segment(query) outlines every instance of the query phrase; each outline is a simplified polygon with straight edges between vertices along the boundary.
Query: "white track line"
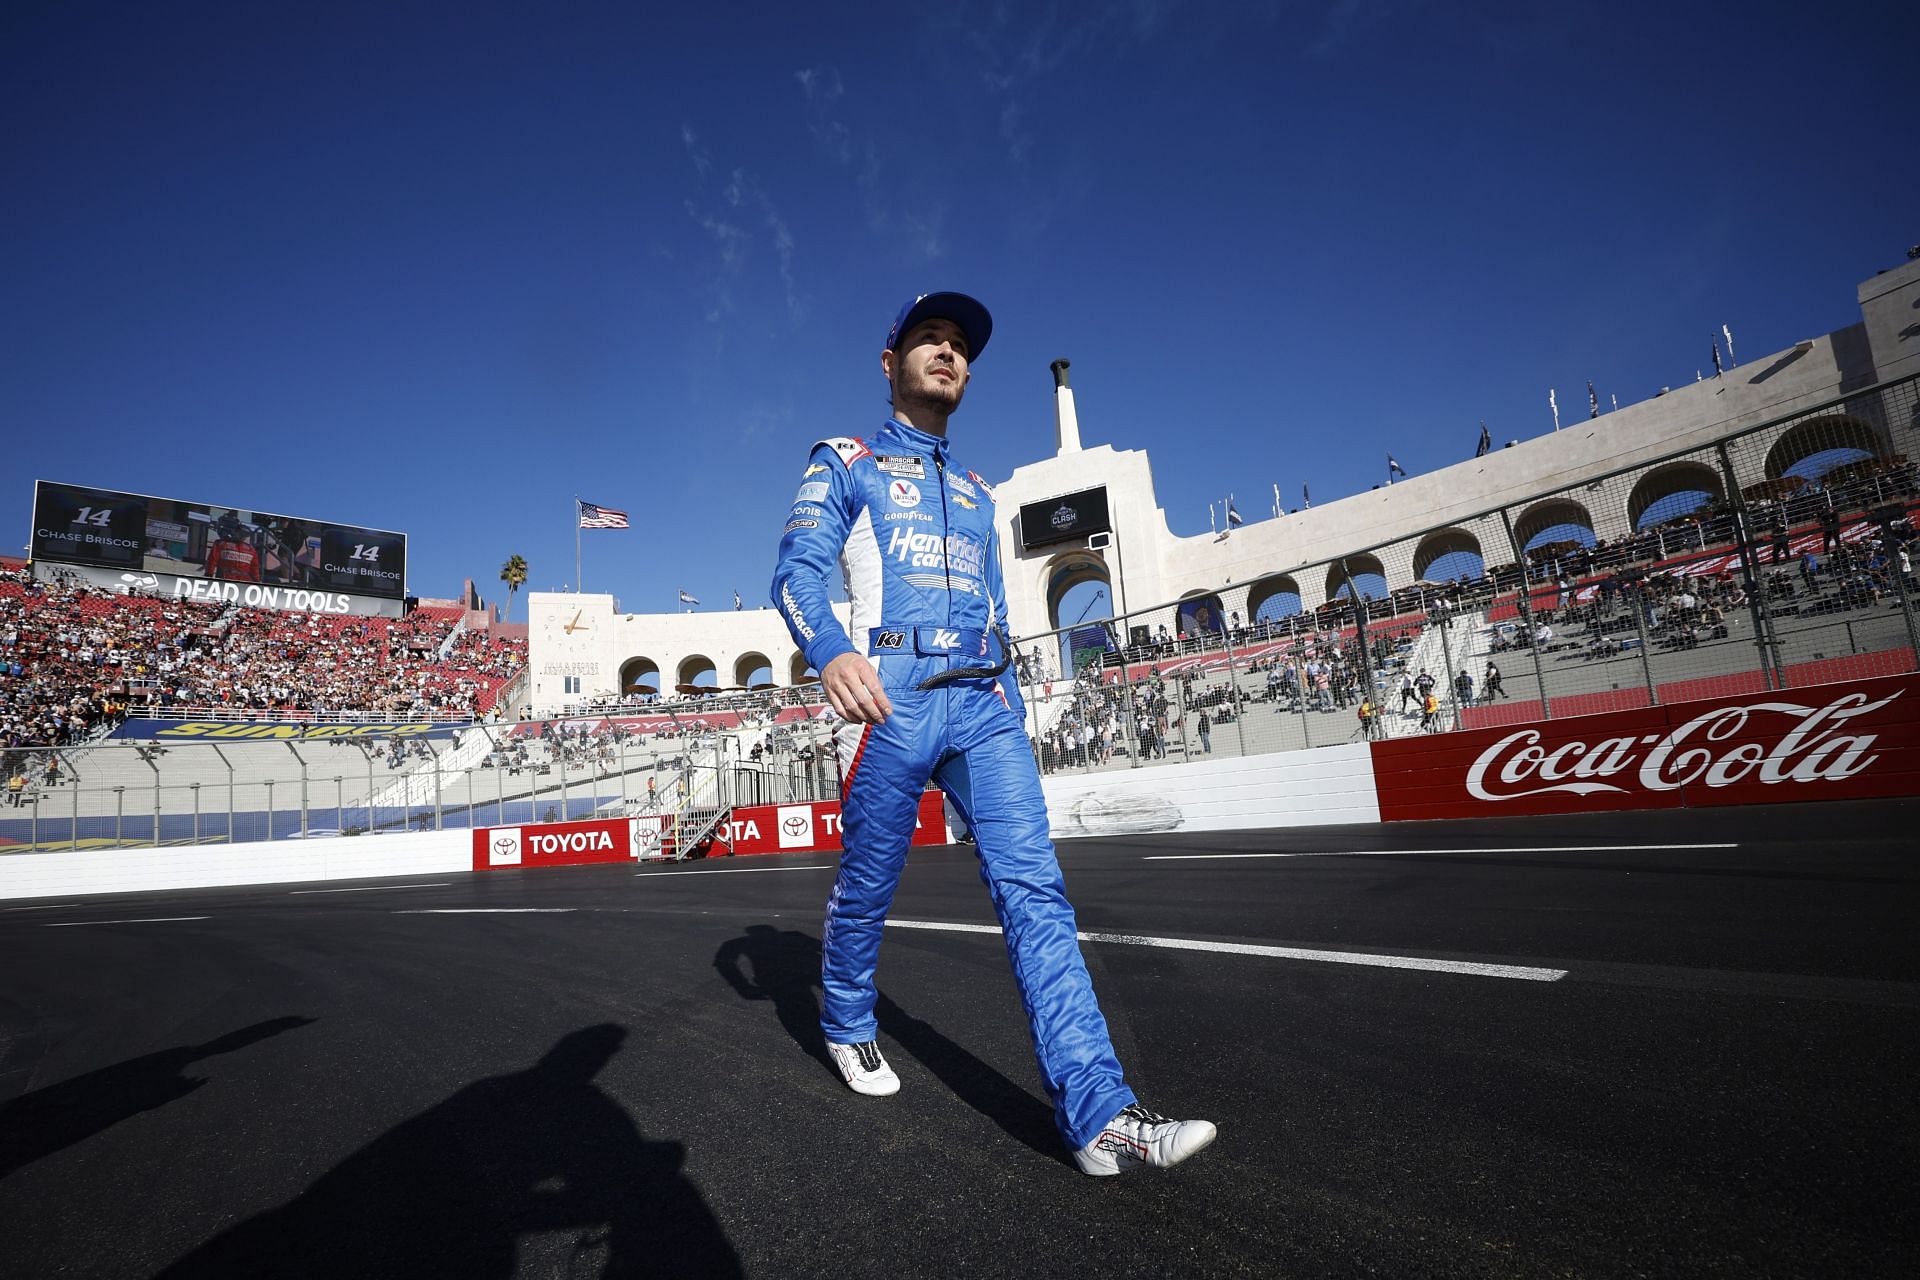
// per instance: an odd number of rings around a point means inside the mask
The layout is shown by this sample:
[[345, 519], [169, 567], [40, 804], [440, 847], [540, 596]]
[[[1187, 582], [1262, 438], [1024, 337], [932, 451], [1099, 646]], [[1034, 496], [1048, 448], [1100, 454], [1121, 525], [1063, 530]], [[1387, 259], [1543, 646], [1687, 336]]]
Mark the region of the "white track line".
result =
[[548, 908], [514, 907], [512, 908], [463, 908], [411, 909], [395, 910], [394, 914], [497, 914], [520, 913], [571, 913], [578, 909], [572, 908]]
[[749, 873], [828, 869], [834, 869], [830, 864], [811, 864], [798, 866], [745, 867], [688, 871], [658, 872], [647, 872], [633, 873], [637, 876], [665, 875], [678, 876]]
[[62, 903], [9, 908], [4, 909], [6, 913], [55, 909], [61, 909], [69, 907], [77, 907], [83, 905], [79, 903], [66, 904]]
[[88, 921], [62, 922], [42, 925], [41, 927], [56, 928], [103, 924], [191, 921], [206, 920], [209, 916], [193, 916], [191, 917], [170, 917]]
[[429, 887], [448, 887], [452, 882], [429, 883], [324, 889], [320, 890], [289, 891], [289, 896], [293, 896], [381, 891], [392, 889], [413, 889]]
[[1583, 846], [1509, 846], [1485, 848], [1401, 849], [1231, 853], [1192, 855], [1145, 855], [1142, 860], [1214, 860], [1364, 856], [1464, 854], [1558, 853], [1724, 849], [1739, 848], [1736, 842], [1718, 843], [1662, 844]]
[[[1312, 961], [1439, 972], [1543, 982], [1559, 981], [1567, 976], [1568, 970], [1431, 959], [1412, 957], [1249, 944], [1242, 944], [1082, 931], [1076, 935], [1081, 941]], [[893, 927], [969, 933], [1001, 933], [997, 926], [890, 920], [885, 923]]]

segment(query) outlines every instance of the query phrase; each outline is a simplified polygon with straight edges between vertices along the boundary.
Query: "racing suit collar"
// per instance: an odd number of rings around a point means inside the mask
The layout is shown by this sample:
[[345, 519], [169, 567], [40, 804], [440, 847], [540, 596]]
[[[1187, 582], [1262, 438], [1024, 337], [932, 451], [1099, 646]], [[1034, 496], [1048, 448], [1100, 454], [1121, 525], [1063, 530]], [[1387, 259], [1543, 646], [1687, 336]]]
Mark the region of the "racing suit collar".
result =
[[930, 453], [944, 466], [947, 460], [949, 451], [949, 441], [943, 436], [938, 436], [902, 422], [895, 418], [889, 418], [880, 433], [880, 437], [894, 439], [915, 450]]

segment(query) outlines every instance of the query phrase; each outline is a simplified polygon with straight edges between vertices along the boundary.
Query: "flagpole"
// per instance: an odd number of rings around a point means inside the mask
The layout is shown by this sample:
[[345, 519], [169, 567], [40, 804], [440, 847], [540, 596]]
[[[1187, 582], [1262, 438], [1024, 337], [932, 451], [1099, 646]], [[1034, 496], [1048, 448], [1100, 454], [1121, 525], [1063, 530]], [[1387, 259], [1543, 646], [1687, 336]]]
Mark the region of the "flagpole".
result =
[[576, 494], [575, 499], [575, 515], [576, 565], [575, 588], [576, 593], [583, 593], [581, 561], [580, 512], [580, 501]]

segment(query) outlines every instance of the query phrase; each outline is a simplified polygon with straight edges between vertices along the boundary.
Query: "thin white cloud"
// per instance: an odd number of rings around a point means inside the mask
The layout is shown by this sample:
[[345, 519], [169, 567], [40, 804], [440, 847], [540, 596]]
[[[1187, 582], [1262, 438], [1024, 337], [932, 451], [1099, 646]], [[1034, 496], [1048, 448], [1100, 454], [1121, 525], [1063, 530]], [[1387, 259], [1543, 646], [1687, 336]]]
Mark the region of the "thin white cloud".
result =
[[745, 168], [732, 168], [719, 195], [727, 207], [724, 213], [705, 212], [691, 199], [684, 203], [689, 217], [708, 235], [718, 255], [718, 274], [708, 285], [707, 319], [715, 322], [733, 311], [737, 288], [746, 279], [757, 237], [751, 227], [755, 222], [766, 233], [788, 315], [797, 323], [805, 317], [799, 296], [795, 271], [796, 239], [787, 220]]
[[1019, 102], [1010, 100], [1003, 105], [999, 119], [999, 130], [1001, 138], [1007, 145], [1010, 156], [1017, 163], [1024, 162], [1034, 140], [1031, 134], [1021, 128], [1021, 121], [1025, 110]]
[[681, 132], [683, 144], [701, 180], [705, 180], [711, 168], [711, 162], [708, 154], [700, 144], [697, 136], [690, 126], [683, 124]]
[[835, 114], [834, 105], [845, 93], [844, 82], [837, 68], [830, 66], [803, 69], [795, 73], [795, 79], [801, 85], [807, 106], [808, 127], [813, 139], [823, 152], [842, 165], [851, 163], [856, 153], [851, 128]]
[[932, 261], [944, 257], [947, 250], [944, 228], [946, 213], [945, 206], [936, 204], [925, 215], [907, 214], [902, 216], [902, 221], [911, 238], [910, 245], [920, 256]]

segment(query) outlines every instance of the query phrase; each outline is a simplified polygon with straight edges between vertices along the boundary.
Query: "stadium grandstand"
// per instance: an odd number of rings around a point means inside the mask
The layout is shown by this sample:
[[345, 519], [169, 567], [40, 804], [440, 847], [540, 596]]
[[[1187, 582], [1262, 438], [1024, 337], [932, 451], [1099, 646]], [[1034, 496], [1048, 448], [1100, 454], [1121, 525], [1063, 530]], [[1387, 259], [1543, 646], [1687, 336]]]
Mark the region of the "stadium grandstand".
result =
[[[1025, 692], [1033, 747], [1046, 775], [1115, 771], [1513, 724], [1913, 672], [1920, 647], [1920, 583], [1913, 575], [1920, 493], [1920, 363], [1895, 326], [1920, 299], [1920, 262], [1862, 285], [1862, 323], [1647, 401], [1399, 484], [1209, 535], [1174, 537], [1156, 503], [1145, 453], [1083, 447], [1065, 361], [1055, 365], [1056, 451], [996, 485], [1018, 681]], [[532, 592], [524, 640], [457, 602], [424, 602], [395, 616], [300, 612], [104, 588], [12, 562], [0, 577], [1, 713], [9, 801], [0, 814], [0, 846], [16, 850], [369, 833], [607, 816], [661, 816], [663, 849], [685, 854], [723, 836], [733, 806], [835, 798], [828, 708], [775, 610], [623, 615], [612, 596]], [[1067, 618], [1065, 603], [1091, 583], [1112, 593], [1111, 616]], [[124, 720], [147, 726], [137, 740], [106, 738]]]

